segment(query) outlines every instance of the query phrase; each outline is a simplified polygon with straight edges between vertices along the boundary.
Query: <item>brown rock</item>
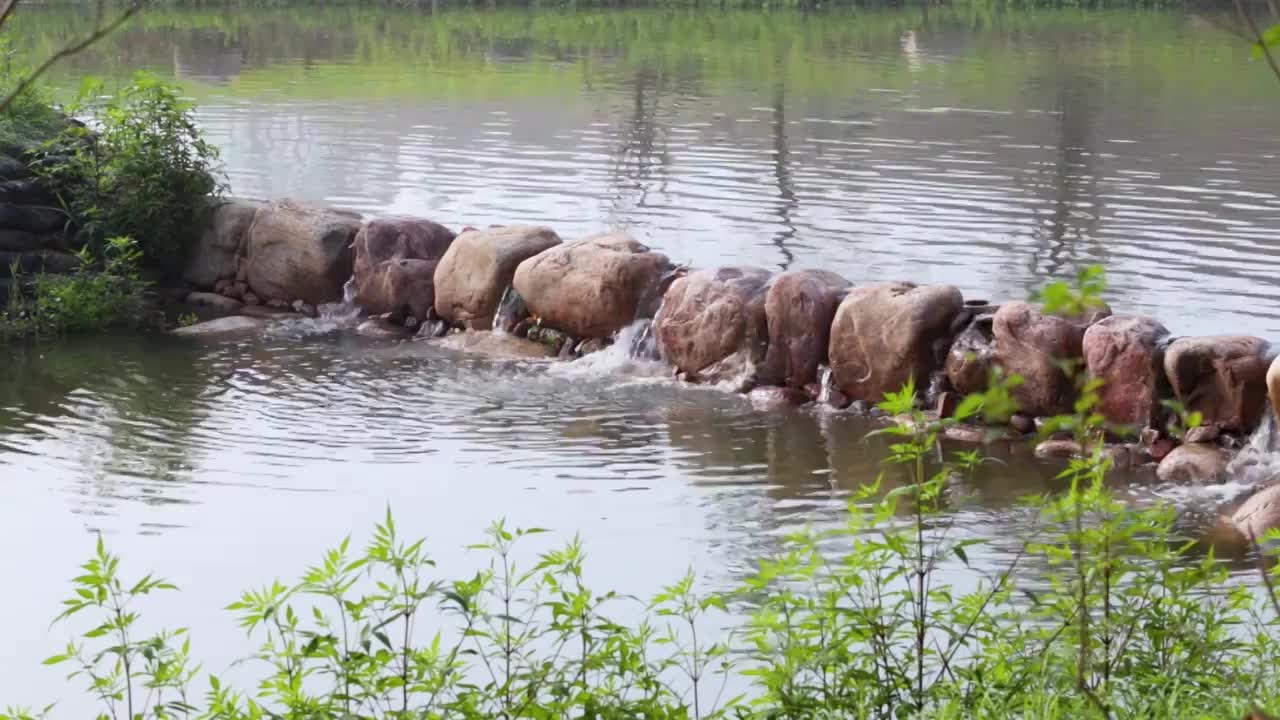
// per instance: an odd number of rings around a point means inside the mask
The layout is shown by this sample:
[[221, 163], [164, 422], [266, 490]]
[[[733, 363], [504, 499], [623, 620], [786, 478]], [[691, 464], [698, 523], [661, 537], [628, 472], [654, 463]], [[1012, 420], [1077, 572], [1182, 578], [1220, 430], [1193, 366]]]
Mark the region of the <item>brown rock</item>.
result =
[[242, 299], [245, 305], [250, 306], [256, 306], [261, 304], [260, 298], [255, 294], [250, 291], [249, 292], [245, 292]]
[[205, 227], [188, 252], [182, 276], [185, 281], [201, 289], [212, 289], [220, 280], [234, 280], [237, 275], [237, 260], [246, 253], [248, 233], [257, 212], [267, 206], [263, 202], [237, 199], [226, 199], [217, 203], [208, 214]]
[[1168, 483], [1191, 484], [1214, 484], [1222, 481], [1230, 458], [1228, 453], [1214, 446], [1199, 444], [1190, 444], [1177, 447], [1160, 461], [1157, 476], [1160, 481]]
[[513, 286], [523, 299], [532, 314], [539, 317], [544, 325], [561, 330], [576, 338], [607, 338], [633, 322], [643, 299], [671, 267], [669, 259], [621, 233], [610, 233], [551, 247], [519, 264], [512, 281]]
[[1026, 435], [1035, 432], [1036, 428], [1034, 418], [1028, 415], [1021, 413], [1015, 413], [1010, 418], [1009, 424], [1015, 430], [1021, 434]]
[[434, 276], [439, 262], [456, 236], [448, 228], [428, 220], [412, 218], [385, 218], [371, 221], [361, 228], [354, 241], [354, 260], [355, 302], [370, 314], [394, 313], [421, 319], [433, 308], [435, 300]]
[[1050, 416], [1071, 411], [1075, 398], [1075, 385], [1059, 367], [1061, 361], [1081, 360], [1084, 333], [1091, 322], [1106, 316], [1100, 311], [1082, 319], [1043, 314], [1038, 307], [1026, 302], [1015, 302], [1002, 305], [995, 315], [993, 329], [996, 346], [995, 360], [1007, 373], [1020, 375], [1024, 382], [1011, 391], [1024, 413], [1036, 416]]
[[1110, 422], [1123, 425], [1146, 426], [1156, 419], [1160, 410], [1161, 387], [1164, 383], [1163, 346], [1169, 331], [1152, 317], [1121, 315], [1106, 318], [1089, 327], [1083, 335], [1083, 352], [1089, 376], [1104, 381], [1099, 393], [1098, 411]]
[[300, 299], [315, 305], [340, 300], [343, 295], [343, 286], [352, 274], [353, 261], [351, 243], [360, 226], [359, 214], [330, 209], [289, 200], [273, 201], [257, 211], [248, 232], [247, 254], [247, 281], [251, 289], [261, 298], [290, 301]]
[[1152, 460], [1159, 461], [1163, 459], [1173, 452], [1177, 445], [1172, 439], [1162, 437], [1156, 439], [1148, 444], [1148, 454]]
[[1209, 425], [1201, 425], [1188, 430], [1184, 439], [1185, 443], [1212, 443], [1218, 439], [1221, 433], [1217, 426]]
[[746, 366], [763, 360], [768, 333], [765, 312], [765, 292], [770, 273], [764, 269], [726, 267], [718, 269], [698, 271], [677, 279], [670, 285], [661, 310], [653, 321], [659, 350], [664, 358], [691, 380], [714, 382], [729, 378], [744, 370]]
[[1260, 490], [1246, 500], [1240, 506], [1231, 516], [1230, 521], [1246, 538], [1260, 544], [1269, 531], [1280, 527], [1280, 484], [1272, 484]]
[[764, 361], [758, 373], [759, 382], [798, 388], [816, 381], [819, 365], [827, 364], [831, 329], [835, 313], [851, 283], [834, 273], [821, 270], [786, 271], [772, 279], [766, 292], [765, 310], [768, 333], [768, 346]]
[[240, 310], [242, 303], [234, 299], [214, 293], [202, 292], [192, 292], [187, 295], [185, 302], [192, 305], [207, 307], [226, 314], [235, 314]]
[[1059, 458], [1064, 459], [1083, 456], [1083, 452], [1081, 446], [1073, 440], [1052, 439], [1041, 442], [1037, 445], [1034, 452], [1038, 458]]
[[918, 286], [910, 283], [892, 282], [857, 288], [849, 292], [838, 308], [831, 332], [829, 355], [836, 385], [851, 399], [879, 403], [886, 393], [898, 390], [914, 376], [919, 389], [941, 362], [938, 345], [947, 341], [952, 322], [961, 309], [963, 302], [960, 290], [948, 285]]
[[1280, 355], [1270, 364], [1266, 377], [1266, 381], [1273, 419], [1280, 423]]
[[1201, 412], [1203, 424], [1216, 426], [1223, 430], [1250, 432], [1259, 424], [1265, 403], [1269, 344], [1260, 338], [1245, 336], [1186, 337], [1170, 344], [1165, 355], [1164, 367], [1175, 397], [1190, 412]]
[[483, 230], [464, 232], [455, 239], [440, 261], [434, 276], [436, 298], [435, 309], [440, 317], [457, 326], [480, 330], [489, 330], [503, 294], [512, 281], [517, 268], [523, 261], [562, 242], [550, 228], [521, 225], [512, 225]]

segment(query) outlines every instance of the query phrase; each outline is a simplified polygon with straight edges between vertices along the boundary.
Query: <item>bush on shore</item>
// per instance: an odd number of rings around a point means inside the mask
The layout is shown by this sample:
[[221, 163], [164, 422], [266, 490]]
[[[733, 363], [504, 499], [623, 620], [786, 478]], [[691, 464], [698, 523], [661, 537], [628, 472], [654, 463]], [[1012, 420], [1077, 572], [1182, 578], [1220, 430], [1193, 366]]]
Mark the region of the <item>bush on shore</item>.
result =
[[85, 81], [77, 99], [68, 109], [70, 115], [86, 117], [85, 124], [70, 124], [60, 135], [46, 144], [35, 165], [38, 174], [54, 189], [83, 241], [92, 246], [109, 237], [128, 236], [137, 240], [144, 264], [163, 273], [177, 274], [187, 248], [198, 233], [211, 196], [218, 196], [224, 189], [216, 147], [206, 141], [194, 118], [194, 105], [180, 96], [177, 88], [148, 73], [139, 73], [132, 83], [107, 96], [100, 80]]

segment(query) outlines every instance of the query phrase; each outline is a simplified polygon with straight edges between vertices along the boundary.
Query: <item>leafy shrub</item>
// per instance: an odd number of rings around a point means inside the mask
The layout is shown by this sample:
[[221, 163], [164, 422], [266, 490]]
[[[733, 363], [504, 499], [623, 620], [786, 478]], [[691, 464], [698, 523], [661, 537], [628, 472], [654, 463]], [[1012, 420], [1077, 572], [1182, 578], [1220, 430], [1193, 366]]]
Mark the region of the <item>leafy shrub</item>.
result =
[[72, 274], [40, 274], [33, 277], [30, 298], [21, 295], [19, 274], [16, 264], [9, 271], [14, 280], [2, 327], [5, 335], [53, 335], [92, 331], [106, 328], [138, 326], [145, 323], [150, 314], [146, 306], [145, 293], [148, 285], [141, 277], [141, 252], [132, 238], [118, 237], [106, 241], [100, 254], [87, 247], [79, 251], [80, 267]]
[[92, 245], [107, 237], [128, 236], [136, 239], [146, 264], [171, 272], [175, 271], [208, 206], [207, 197], [223, 191], [217, 149], [205, 140], [193, 117], [193, 105], [179, 96], [176, 88], [145, 72], [113, 96], [104, 96], [101, 82], [87, 81], [70, 111], [88, 118], [86, 125], [73, 125], [46, 146], [43, 157], [37, 164], [38, 173], [52, 184], [72, 219]]

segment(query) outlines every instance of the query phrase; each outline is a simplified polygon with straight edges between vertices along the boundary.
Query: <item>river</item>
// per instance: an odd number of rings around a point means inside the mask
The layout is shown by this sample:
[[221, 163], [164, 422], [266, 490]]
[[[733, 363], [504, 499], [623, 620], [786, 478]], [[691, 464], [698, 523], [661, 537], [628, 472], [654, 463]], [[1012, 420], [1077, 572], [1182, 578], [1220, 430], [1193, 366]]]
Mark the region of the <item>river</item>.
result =
[[[682, 263], [834, 269], [856, 283], [891, 279], [955, 283], [971, 298], [1024, 298], [1036, 287], [1094, 262], [1109, 267], [1114, 308], [1157, 315], [1177, 334], [1280, 334], [1280, 196], [1280, 128], [1276, 81], [1240, 42], [1186, 11], [993, 11], [967, 7], [818, 13], [672, 10], [157, 9], [53, 74], [54, 85], [72, 88], [86, 72], [117, 80], [141, 68], [181, 81], [200, 105], [199, 121], [222, 152], [232, 193], [252, 197], [294, 196], [377, 214], [423, 215], [455, 227], [514, 221], [548, 223], [568, 239], [617, 226]], [[202, 343], [153, 336], [96, 338], [0, 349], [0, 578], [4, 578], [0, 703], [82, 702], [40, 659], [61, 647], [66, 631], [46, 624], [99, 531], [133, 568], [169, 576], [184, 594], [145, 607], [159, 623], [192, 626], [197, 654], [215, 671], [252, 649], [223, 607], [246, 587], [295, 574], [348, 532], [358, 540], [390, 505], [404, 529], [427, 535], [444, 568], [463, 572], [472, 560], [463, 549], [495, 518], [585, 538], [596, 585], [646, 595], [694, 566], [704, 588], [726, 589], [789, 531], [841, 522], [849, 493], [878, 474], [884, 450], [864, 419], [810, 409], [758, 413], [746, 399], [599, 360], [580, 367], [477, 359], [422, 343], [391, 345], [354, 338], [322, 320], [284, 324], [265, 339]], [[1007, 448], [952, 500], [958, 531], [997, 542], [969, 555], [980, 573], [999, 569], [1031, 525], [1017, 498], [1049, 489], [1057, 467]], [[42, 7], [20, 18], [19, 36], [40, 52], [55, 48], [88, 22], [79, 8]], [[1158, 488], [1152, 491], [1210, 509], [1227, 490], [1197, 498]], [[974, 572], [956, 569], [952, 581], [970, 583]]]

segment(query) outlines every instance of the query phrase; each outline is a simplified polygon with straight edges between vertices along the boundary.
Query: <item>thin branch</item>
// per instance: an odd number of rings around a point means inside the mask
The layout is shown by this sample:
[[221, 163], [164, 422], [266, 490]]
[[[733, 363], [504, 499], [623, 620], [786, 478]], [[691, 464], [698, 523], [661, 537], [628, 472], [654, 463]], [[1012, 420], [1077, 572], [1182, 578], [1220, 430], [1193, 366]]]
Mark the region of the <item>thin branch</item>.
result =
[[[53, 54], [24, 79], [6, 96], [0, 102], [0, 112], [4, 112], [13, 101], [32, 86], [36, 80], [58, 61], [79, 53], [113, 32], [135, 15], [142, 8], [141, 4], [133, 4], [107, 25], [98, 24], [93, 33], [81, 40], [70, 44]], [[10, 13], [20, 0], [11, 0], [5, 11]]]
[[1235, 0], [1235, 6], [1238, 13], [1247, 25], [1256, 42], [1256, 46], [1260, 49], [1274, 75], [1280, 80], [1280, 67], [1272, 54], [1263, 34], [1252, 15], [1246, 9], [1242, 0]]

